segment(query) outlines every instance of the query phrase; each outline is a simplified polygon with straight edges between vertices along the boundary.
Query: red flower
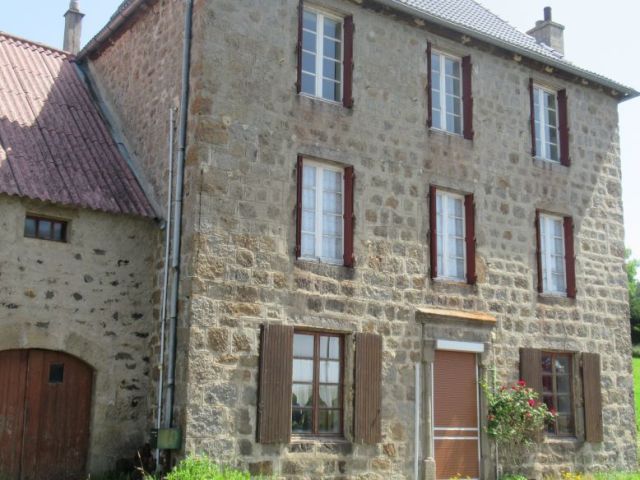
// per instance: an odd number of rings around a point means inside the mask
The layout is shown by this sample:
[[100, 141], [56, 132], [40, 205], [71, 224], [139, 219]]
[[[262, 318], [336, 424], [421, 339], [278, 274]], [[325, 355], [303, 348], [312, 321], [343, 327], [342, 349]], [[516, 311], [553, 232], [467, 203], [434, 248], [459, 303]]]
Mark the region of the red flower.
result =
[[528, 403], [530, 407], [534, 407], [536, 403], [534, 399], [530, 399], [529, 398]]
[[518, 386], [523, 387], [527, 386], [526, 385], [526, 382], [522, 379], [517, 382]]
[[554, 416], [558, 415], [557, 414], [557, 410], [553, 407], [552, 406], [549, 410], [550, 413]]

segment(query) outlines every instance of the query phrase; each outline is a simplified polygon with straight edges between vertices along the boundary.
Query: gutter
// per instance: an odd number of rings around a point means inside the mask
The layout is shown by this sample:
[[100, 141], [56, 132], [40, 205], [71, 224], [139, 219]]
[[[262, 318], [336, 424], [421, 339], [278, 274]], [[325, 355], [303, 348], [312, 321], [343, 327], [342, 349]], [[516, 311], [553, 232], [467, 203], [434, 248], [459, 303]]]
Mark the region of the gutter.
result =
[[565, 62], [554, 59], [537, 53], [533, 51], [513, 44], [485, 34], [478, 31], [430, 14], [418, 9], [407, 5], [401, 4], [394, 0], [372, 0], [393, 10], [400, 11], [410, 15], [475, 38], [484, 42], [518, 54], [580, 77], [612, 90], [620, 94], [619, 102], [631, 99], [640, 96], [640, 92], [599, 75], [588, 71]]

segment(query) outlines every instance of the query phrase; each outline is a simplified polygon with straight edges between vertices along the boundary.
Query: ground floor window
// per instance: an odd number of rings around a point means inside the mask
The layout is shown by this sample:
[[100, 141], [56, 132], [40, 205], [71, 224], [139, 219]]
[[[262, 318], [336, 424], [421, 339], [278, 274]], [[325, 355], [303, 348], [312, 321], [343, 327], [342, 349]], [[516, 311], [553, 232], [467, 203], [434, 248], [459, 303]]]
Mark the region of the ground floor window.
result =
[[572, 385], [572, 355], [569, 353], [547, 352], [542, 352], [541, 357], [543, 397], [543, 401], [551, 411], [557, 412], [556, 420], [548, 425], [547, 429], [548, 433], [559, 435], [574, 435], [575, 430], [574, 423]]

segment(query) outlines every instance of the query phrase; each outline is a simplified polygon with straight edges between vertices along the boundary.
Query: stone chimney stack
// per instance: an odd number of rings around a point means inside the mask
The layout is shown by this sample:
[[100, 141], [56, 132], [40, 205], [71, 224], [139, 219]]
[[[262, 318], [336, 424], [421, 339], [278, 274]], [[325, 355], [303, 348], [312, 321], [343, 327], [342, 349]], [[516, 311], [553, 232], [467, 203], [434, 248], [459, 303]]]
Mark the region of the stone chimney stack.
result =
[[84, 15], [79, 9], [79, 0], [71, 0], [68, 11], [64, 15], [65, 19], [64, 40], [62, 49], [75, 55], [79, 52], [81, 40], [81, 26]]
[[528, 31], [527, 33], [536, 39], [537, 43], [546, 45], [552, 48], [564, 56], [564, 37], [563, 39], [564, 26], [552, 21], [551, 7], [544, 7], [544, 19], [537, 21], [535, 27]]

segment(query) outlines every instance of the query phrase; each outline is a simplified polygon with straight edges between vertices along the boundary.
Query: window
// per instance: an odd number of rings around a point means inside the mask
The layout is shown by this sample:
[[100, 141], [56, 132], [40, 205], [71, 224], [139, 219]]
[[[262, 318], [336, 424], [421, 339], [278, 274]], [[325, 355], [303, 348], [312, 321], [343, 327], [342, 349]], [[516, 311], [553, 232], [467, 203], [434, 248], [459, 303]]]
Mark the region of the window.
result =
[[295, 332], [293, 343], [292, 406], [291, 431], [296, 434], [342, 434], [342, 362], [343, 340], [341, 336], [321, 333], [305, 332]]
[[302, 29], [301, 82], [301, 92], [310, 95], [332, 101], [340, 102], [342, 98], [343, 20], [342, 19], [308, 8], [304, 8]]
[[298, 211], [296, 241], [296, 257], [336, 264], [343, 264], [350, 267], [354, 265], [353, 250], [353, 228], [355, 219], [353, 213], [353, 191], [354, 179], [353, 166], [345, 168], [306, 159], [298, 156], [298, 192], [297, 207]]
[[566, 293], [566, 287], [563, 218], [547, 215], [540, 215], [540, 222], [541, 250], [542, 261], [543, 281], [543, 291], [550, 293]]
[[25, 237], [62, 242], [66, 242], [67, 228], [67, 222], [28, 215], [25, 220], [24, 235]]
[[464, 195], [441, 190], [431, 185], [430, 192], [430, 219], [431, 266], [432, 278], [439, 278], [466, 281], [474, 284], [476, 279], [475, 272], [474, 203], [472, 194]]
[[64, 373], [64, 364], [51, 364], [49, 374], [49, 383], [56, 384], [63, 383]]
[[531, 78], [529, 82], [530, 98], [530, 112], [532, 155], [545, 160], [559, 163], [565, 166], [570, 166], [569, 149], [569, 135], [567, 105], [567, 94], [565, 89], [554, 91], [536, 84]]
[[432, 106], [432, 127], [453, 133], [462, 134], [462, 87], [461, 64], [460, 60], [443, 54], [433, 52], [431, 55], [431, 84]]
[[533, 88], [535, 133], [535, 150], [540, 158], [557, 162], [559, 161], [559, 143], [558, 120], [558, 109], [556, 93], [535, 85]]
[[561, 294], [574, 299], [576, 295], [575, 260], [574, 255], [573, 222], [572, 218], [546, 214], [536, 211], [537, 240], [538, 286], [539, 293]]
[[546, 352], [541, 352], [542, 386], [543, 391], [542, 399], [550, 410], [557, 412], [557, 417], [555, 421], [547, 426], [547, 432], [558, 435], [573, 435], [575, 430], [574, 425], [572, 381], [572, 354], [568, 353]]

